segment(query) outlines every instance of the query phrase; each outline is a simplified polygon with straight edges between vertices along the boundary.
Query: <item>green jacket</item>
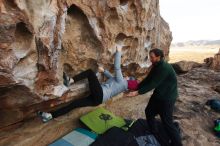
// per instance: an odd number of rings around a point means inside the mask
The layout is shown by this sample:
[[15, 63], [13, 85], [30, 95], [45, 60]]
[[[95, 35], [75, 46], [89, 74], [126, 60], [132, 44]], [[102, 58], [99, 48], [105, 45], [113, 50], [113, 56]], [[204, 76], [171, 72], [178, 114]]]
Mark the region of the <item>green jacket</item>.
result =
[[146, 78], [139, 84], [138, 93], [140, 94], [144, 94], [149, 91], [153, 89], [155, 89], [153, 93], [152, 98], [160, 100], [176, 100], [177, 96], [178, 98], [177, 83], [177, 79], [176, 74], [172, 66], [163, 60], [161, 60], [153, 66], [150, 72]]

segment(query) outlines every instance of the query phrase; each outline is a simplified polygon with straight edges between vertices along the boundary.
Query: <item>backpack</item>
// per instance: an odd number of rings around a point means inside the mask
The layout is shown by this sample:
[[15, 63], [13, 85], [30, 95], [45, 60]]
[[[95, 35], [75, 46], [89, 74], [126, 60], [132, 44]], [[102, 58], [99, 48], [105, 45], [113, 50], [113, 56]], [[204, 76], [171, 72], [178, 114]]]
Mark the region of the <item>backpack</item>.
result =
[[220, 100], [218, 99], [210, 99], [212, 100], [208, 100], [206, 103], [206, 105], [208, 105], [214, 110], [218, 112], [220, 112]]

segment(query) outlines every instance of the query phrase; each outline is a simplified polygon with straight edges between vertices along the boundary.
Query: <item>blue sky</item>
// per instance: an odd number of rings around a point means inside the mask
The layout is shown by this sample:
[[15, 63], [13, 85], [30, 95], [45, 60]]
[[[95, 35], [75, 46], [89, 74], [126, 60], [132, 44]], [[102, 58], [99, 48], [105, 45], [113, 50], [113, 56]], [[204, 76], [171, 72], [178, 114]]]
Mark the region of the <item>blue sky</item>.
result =
[[219, 40], [220, 38], [220, 0], [159, 0], [160, 2], [160, 11], [161, 15], [169, 24], [171, 30], [173, 34], [173, 42], [179, 42], [191, 40]]

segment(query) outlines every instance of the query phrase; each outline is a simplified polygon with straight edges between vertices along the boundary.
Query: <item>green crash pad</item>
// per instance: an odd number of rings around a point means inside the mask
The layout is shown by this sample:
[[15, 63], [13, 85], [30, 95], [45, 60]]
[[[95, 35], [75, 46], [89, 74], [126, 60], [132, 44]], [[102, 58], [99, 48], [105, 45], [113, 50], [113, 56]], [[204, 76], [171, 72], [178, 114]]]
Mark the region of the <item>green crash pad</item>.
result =
[[124, 119], [120, 117], [115, 116], [114, 114], [107, 110], [101, 107], [94, 110], [95, 111], [90, 112], [87, 114], [81, 117], [80, 119], [82, 122], [83, 123], [93, 131], [97, 133], [98, 134], [102, 134], [109, 129], [115, 126], [121, 128], [119, 127], [123, 127], [126, 124]]

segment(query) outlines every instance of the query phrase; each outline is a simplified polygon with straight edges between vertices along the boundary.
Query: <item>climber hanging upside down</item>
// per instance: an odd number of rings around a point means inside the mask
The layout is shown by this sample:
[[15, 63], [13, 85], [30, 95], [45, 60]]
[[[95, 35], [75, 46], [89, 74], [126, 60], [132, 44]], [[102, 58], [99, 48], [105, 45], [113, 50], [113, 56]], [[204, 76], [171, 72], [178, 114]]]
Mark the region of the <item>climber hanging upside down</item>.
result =
[[79, 107], [92, 106], [96, 106], [100, 104], [105, 102], [114, 96], [118, 95], [118, 94], [128, 90], [133, 90], [131, 91], [137, 90], [138, 86], [138, 81], [136, 80], [132, 80], [128, 77], [123, 77], [121, 69], [121, 51], [122, 47], [116, 47], [116, 51], [115, 55], [114, 66], [115, 76], [112, 75], [109, 71], [104, 69], [103, 67], [99, 67], [99, 72], [104, 74], [108, 79], [107, 81], [101, 84], [98, 79], [95, 73], [90, 69], [83, 72], [77, 75], [72, 78], [68, 77], [64, 72], [64, 84], [67, 86], [71, 85], [74, 83], [83, 79], [88, 79], [89, 87], [90, 91], [90, 95], [84, 98], [75, 100], [66, 106], [54, 111], [50, 112], [50, 113], [38, 111], [38, 115], [41, 117], [43, 122], [46, 122], [52, 119], [65, 114], [70, 111], [74, 109]]

